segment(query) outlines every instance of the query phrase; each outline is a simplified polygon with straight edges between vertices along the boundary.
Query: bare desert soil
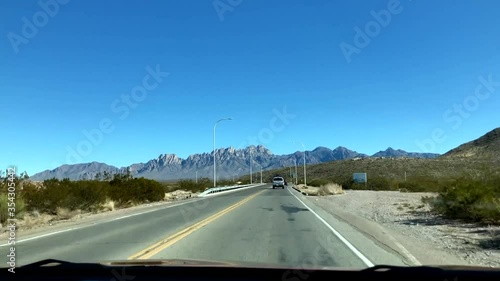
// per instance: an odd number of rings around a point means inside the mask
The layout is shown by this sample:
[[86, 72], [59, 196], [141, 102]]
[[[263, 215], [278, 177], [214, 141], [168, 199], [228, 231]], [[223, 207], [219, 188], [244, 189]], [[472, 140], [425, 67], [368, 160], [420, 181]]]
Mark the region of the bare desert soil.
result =
[[[476, 265], [496, 267], [500, 267], [500, 226], [484, 225], [476, 223], [469, 223], [445, 219], [430, 212], [429, 206], [423, 203], [421, 199], [425, 196], [436, 196], [432, 193], [404, 193], [396, 191], [362, 191], [344, 190], [343, 194], [337, 195], [309, 197], [319, 206], [333, 214], [338, 211], [347, 212], [363, 217], [379, 224], [384, 228], [400, 234], [399, 237], [407, 237], [422, 244], [451, 254], [471, 265]], [[406, 241], [400, 241], [402, 245]]]

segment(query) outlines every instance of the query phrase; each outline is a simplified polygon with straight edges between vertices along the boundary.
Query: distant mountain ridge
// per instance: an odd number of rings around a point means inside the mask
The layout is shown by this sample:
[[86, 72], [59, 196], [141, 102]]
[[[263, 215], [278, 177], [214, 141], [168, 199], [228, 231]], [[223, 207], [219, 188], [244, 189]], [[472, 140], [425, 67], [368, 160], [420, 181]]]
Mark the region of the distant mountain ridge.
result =
[[[69, 165], [63, 165], [52, 170], [47, 170], [36, 174], [30, 177], [31, 180], [43, 180], [53, 178], [68, 178], [73, 180], [82, 179], [93, 179], [98, 173], [102, 174], [106, 172], [112, 174], [129, 172], [136, 177], [142, 177], [159, 180], [170, 180], [200, 177], [213, 177], [213, 153], [202, 153], [191, 155], [185, 159], [180, 158], [174, 154], [161, 154], [156, 158], [143, 163], [136, 163], [129, 166], [120, 168], [102, 163], [97, 162]], [[291, 166], [303, 164], [303, 152], [299, 151], [291, 154], [276, 155], [262, 145], [250, 146], [243, 149], [223, 148], [216, 150], [217, 164], [217, 175], [221, 178], [239, 177], [249, 173], [250, 155], [252, 155], [253, 171], [267, 170]], [[316, 164], [338, 160], [357, 158], [366, 158], [371, 156], [340, 146], [332, 150], [326, 147], [318, 147], [311, 151], [306, 151], [306, 164]], [[378, 152], [370, 157], [400, 157], [435, 158], [440, 154], [408, 152], [389, 148], [387, 150]]]
[[419, 158], [435, 158], [440, 156], [439, 154], [433, 153], [425, 153], [407, 152], [403, 150], [399, 149], [394, 149], [390, 147], [384, 151], [380, 151], [371, 156], [374, 157], [398, 157]]

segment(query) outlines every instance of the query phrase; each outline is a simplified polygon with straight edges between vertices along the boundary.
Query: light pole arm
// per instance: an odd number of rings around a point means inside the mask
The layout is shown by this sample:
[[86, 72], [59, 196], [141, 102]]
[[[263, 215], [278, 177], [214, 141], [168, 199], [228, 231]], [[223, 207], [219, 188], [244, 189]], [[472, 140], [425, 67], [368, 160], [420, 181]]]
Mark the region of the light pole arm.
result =
[[212, 186], [216, 187], [216, 127], [219, 122], [227, 120], [232, 120], [232, 118], [222, 118], [224, 119], [220, 119], [216, 122], [215, 123], [213, 129], [213, 177], [214, 185]]

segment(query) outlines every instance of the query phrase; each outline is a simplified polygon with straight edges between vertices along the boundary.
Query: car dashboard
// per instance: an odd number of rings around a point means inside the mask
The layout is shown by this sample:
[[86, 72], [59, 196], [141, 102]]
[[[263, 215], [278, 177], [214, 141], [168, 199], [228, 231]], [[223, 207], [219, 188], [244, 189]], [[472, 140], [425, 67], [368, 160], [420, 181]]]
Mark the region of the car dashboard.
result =
[[405, 267], [381, 265], [365, 269], [312, 269], [290, 268], [267, 268], [247, 266], [237, 266], [194, 264], [187, 262], [177, 262], [173, 265], [167, 265], [161, 262], [151, 262], [140, 264], [112, 263], [108, 264], [94, 263], [76, 263], [54, 260], [48, 260], [16, 268], [14, 274], [4, 269], [0, 275], [0, 280], [34, 280], [67, 281], [71, 280], [80, 281], [109, 281], [172, 280], [185, 281], [208, 280], [227, 281], [232, 280], [251, 281], [268, 280], [291, 281], [334, 280], [399, 280], [451, 281], [474, 280], [500, 280], [500, 269], [476, 267], [433, 267], [429, 266]]

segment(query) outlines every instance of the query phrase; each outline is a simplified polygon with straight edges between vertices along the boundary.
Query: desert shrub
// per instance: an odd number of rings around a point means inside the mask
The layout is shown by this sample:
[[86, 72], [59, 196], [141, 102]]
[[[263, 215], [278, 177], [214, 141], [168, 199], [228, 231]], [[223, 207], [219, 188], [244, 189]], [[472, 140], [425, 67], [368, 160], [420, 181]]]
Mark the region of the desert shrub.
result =
[[142, 178], [126, 178], [116, 177], [109, 183], [109, 187], [107, 195], [111, 200], [115, 202], [120, 206], [124, 206], [148, 202], [161, 201], [164, 197], [164, 187], [158, 182], [153, 180]]
[[441, 188], [441, 186], [449, 180], [443, 179], [438, 180], [434, 178], [426, 176], [421, 176], [419, 177], [413, 177], [408, 179], [408, 181], [398, 183], [398, 188], [405, 190], [408, 192], [438, 192]]
[[319, 187], [323, 185], [325, 185], [332, 182], [332, 180], [326, 179], [315, 179], [311, 181], [308, 181], [307, 185], [310, 186]]
[[356, 184], [352, 179], [352, 178], [343, 177], [339, 177], [332, 181], [338, 183], [344, 188], [342, 189], [356, 189], [354, 185], [356, 185]]
[[[17, 193], [15, 197], [10, 196], [5, 192], [0, 192], [0, 224], [4, 224], [9, 219], [15, 219], [19, 218], [24, 214], [25, 210], [25, 202], [21, 195]], [[9, 210], [9, 208], [13, 208], [14, 210], [13, 216], [11, 216], [12, 210]]]
[[406, 192], [422, 192], [426, 191], [425, 188], [425, 186], [417, 182], [401, 182], [398, 184], [398, 188], [403, 191]]
[[388, 179], [381, 177], [375, 177], [371, 178], [368, 178], [367, 187], [370, 190], [395, 190], [394, 186]]
[[364, 183], [352, 182], [349, 189], [356, 190], [368, 190], [370, 189], [368, 185]]
[[431, 204], [432, 210], [449, 218], [465, 219], [475, 221], [483, 221], [495, 223], [500, 223], [500, 177], [493, 177], [482, 179], [473, 179], [464, 177], [443, 185], [437, 197], [432, 199], [426, 198], [425, 201]]
[[29, 211], [38, 210], [38, 211], [50, 214], [57, 214], [56, 207], [66, 207], [67, 203], [67, 199], [69, 196], [69, 179], [60, 180], [52, 178], [54, 179], [45, 180], [43, 183], [43, 188], [38, 189], [34, 188], [27, 188], [23, 189], [24, 197], [25, 198], [27, 207]]
[[[181, 180], [177, 182], [178, 188], [178, 189], [193, 192], [197, 192], [205, 190], [207, 188], [213, 187], [213, 182], [208, 180], [209, 179], [201, 179], [203, 180], [199, 180], [197, 184], [196, 181], [192, 180]], [[220, 183], [216, 185], [220, 186]]]
[[41, 212], [57, 215], [57, 208], [61, 208], [69, 210], [82, 210], [86, 211], [93, 210], [105, 202], [106, 195], [107, 191], [108, 183], [94, 180], [72, 181], [68, 179], [59, 180], [55, 179], [51, 179], [43, 182], [43, 188], [37, 188], [32, 184], [25, 184], [23, 187], [23, 195], [26, 200], [27, 207], [29, 211], [37, 210]]
[[109, 183], [96, 180], [84, 180], [82, 181], [76, 181], [67, 183], [66, 187], [68, 188], [68, 196], [62, 206], [70, 210], [95, 211], [93, 210], [99, 209], [101, 205], [105, 203]]
[[146, 202], [152, 202], [161, 201], [164, 196], [163, 188], [160, 183], [156, 181], [148, 179], [142, 178], [139, 178], [131, 180], [132, 185], [137, 186], [137, 201], [135, 201], [139, 203]]
[[[217, 182], [217, 186], [220, 187], [227, 186], [231, 186], [235, 184], [235, 182], [231, 180], [218, 180]], [[253, 181], [254, 183], [259, 182], [260, 184], [260, 176], [261, 175], [257, 176], [254, 175]]]

